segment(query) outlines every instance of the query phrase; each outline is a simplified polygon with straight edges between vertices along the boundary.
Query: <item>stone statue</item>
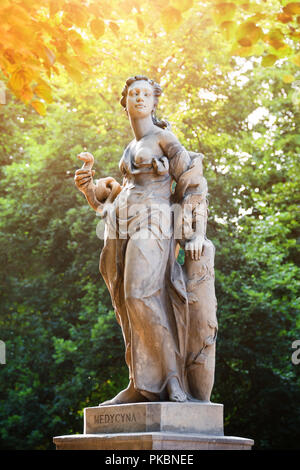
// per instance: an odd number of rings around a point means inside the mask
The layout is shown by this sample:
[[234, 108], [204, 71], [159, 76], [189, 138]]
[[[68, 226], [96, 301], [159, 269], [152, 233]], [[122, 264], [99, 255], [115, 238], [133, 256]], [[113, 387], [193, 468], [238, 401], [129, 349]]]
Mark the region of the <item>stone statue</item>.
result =
[[[120, 103], [125, 109], [130, 122], [134, 137], [123, 153], [119, 166], [123, 176], [122, 186], [110, 176], [94, 182], [93, 156], [85, 151], [78, 156], [84, 163], [83, 167], [75, 172], [75, 185], [85, 196], [90, 206], [104, 218], [106, 229], [104, 246], [100, 259], [100, 271], [109, 290], [117, 320], [121, 327], [125, 344], [125, 358], [129, 371], [129, 383], [127, 388], [100, 405], [109, 405], [147, 401], [209, 401], [214, 381], [215, 345], [217, 332], [216, 303], [214, 284], [214, 246], [206, 237], [207, 207], [207, 186], [202, 170], [203, 155], [187, 151], [171, 131], [168, 122], [156, 119], [156, 108], [162, 91], [158, 83], [144, 76], [137, 76], [127, 79]], [[180, 246], [184, 249], [185, 259], [183, 267], [176, 261]]]

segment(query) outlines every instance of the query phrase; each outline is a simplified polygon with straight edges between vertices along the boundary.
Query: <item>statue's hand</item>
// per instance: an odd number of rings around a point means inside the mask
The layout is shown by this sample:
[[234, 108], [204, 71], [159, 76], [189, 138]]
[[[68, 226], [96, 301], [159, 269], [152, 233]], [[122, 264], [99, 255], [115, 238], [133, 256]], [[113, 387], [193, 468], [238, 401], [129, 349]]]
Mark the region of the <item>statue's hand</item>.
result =
[[90, 189], [94, 189], [95, 186], [93, 182], [93, 177], [96, 171], [88, 169], [80, 169], [75, 172], [75, 176], [74, 178], [75, 184], [78, 189], [85, 194]]
[[200, 259], [202, 252], [204, 241], [204, 236], [195, 234], [191, 240], [186, 241], [185, 246], [185, 253], [193, 260], [200, 260]]

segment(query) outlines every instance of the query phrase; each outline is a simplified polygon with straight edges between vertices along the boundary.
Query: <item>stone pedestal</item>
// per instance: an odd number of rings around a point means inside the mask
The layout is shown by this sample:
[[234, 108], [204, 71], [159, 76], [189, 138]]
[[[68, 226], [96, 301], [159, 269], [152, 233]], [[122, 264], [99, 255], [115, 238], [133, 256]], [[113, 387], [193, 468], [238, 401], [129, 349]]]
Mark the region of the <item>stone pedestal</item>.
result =
[[75, 435], [54, 437], [54, 442], [58, 450], [200, 450], [225, 449], [250, 450], [254, 442], [250, 439], [224, 436], [223, 425], [223, 405], [211, 403], [200, 403], [147, 402], [142, 403], [84, 408], [84, 433]]

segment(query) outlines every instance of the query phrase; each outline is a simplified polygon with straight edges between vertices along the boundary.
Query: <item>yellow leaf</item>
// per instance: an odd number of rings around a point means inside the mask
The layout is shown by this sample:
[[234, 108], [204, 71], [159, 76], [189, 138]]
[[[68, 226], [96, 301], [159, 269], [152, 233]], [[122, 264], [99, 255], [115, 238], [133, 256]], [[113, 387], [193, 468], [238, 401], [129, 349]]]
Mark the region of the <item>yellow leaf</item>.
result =
[[283, 42], [284, 36], [282, 32], [278, 29], [276, 29], [263, 36], [263, 40], [270, 45], [275, 49], [279, 49], [285, 46], [285, 43]]
[[60, 74], [60, 70], [55, 66], [53, 66], [52, 69], [58, 76]]
[[31, 88], [26, 86], [21, 90], [19, 97], [20, 95], [20, 98], [23, 102], [28, 103], [33, 97], [33, 92]]
[[48, 103], [52, 103], [53, 101], [51, 89], [49, 85], [46, 82], [42, 81], [44, 82], [40, 82], [34, 91], [39, 97], [43, 99]]
[[250, 5], [249, 1], [247, 4], [246, 2], [241, 5], [242, 9], [246, 10], [247, 11], [251, 10], [250, 9]]
[[88, 9], [90, 13], [91, 13], [98, 18], [98, 17], [102, 17], [102, 13], [101, 4], [97, 2], [99, 1], [97, 0], [96, 1], [96, 2], [89, 4]]
[[19, 71], [17, 71], [13, 73], [10, 79], [9, 83], [13, 90], [18, 91], [19, 91], [25, 86], [26, 82], [24, 79], [23, 74]]
[[54, 16], [57, 12], [61, 10], [64, 3], [64, 0], [51, 0], [50, 3], [49, 9], [50, 11], [50, 16]]
[[73, 30], [71, 30], [68, 36], [69, 42], [76, 54], [81, 55], [88, 55], [89, 53], [89, 48], [87, 43], [86, 41], [85, 43], [80, 34]]
[[131, 0], [121, 0], [123, 1], [119, 2], [119, 7], [126, 16], [128, 16], [131, 12], [135, 5], [134, 4], [135, 2]]
[[257, 13], [255, 14], [249, 18], [252, 21], [257, 22], [266, 18], [267, 16], [266, 14], [262, 13]]
[[98, 39], [104, 34], [105, 30], [105, 26], [104, 21], [98, 18], [93, 20], [90, 23], [90, 28], [92, 33], [96, 39]]
[[[13, 23], [15, 25], [21, 26], [21, 27], [29, 23], [30, 23], [31, 19], [29, 14], [27, 10], [20, 5], [11, 5], [11, 7], [5, 11], [5, 15], [6, 15], [10, 16], [8, 20], [9, 24]], [[2, 5], [2, 0], [1, 2], [1, 7]]]
[[56, 30], [49, 22], [45, 21], [39, 21], [35, 23], [34, 27], [36, 31], [40, 34], [46, 31], [51, 37], [56, 36]]
[[252, 1], [248, 2], [238, 2], [241, 3], [241, 8], [250, 13], [254, 13], [259, 14], [261, 10], [261, 4], [257, 3], [253, 2], [255, 1]]
[[300, 67], [300, 54], [298, 54], [292, 58], [291, 61], [296, 65]]
[[57, 61], [64, 65], [64, 66], [69, 65], [70, 65], [69, 59], [68, 56], [62, 53], [63, 54], [61, 54], [57, 57]]
[[169, 3], [168, 0], [152, 0], [153, 7], [157, 10], [162, 11], [168, 4]]
[[277, 56], [272, 54], [267, 54], [269, 55], [264, 56], [262, 60], [262, 66], [267, 67], [267, 66], [271, 66], [275, 63], [278, 58]]
[[227, 40], [233, 39], [236, 28], [236, 23], [233, 21], [225, 21], [220, 25], [220, 29], [223, 35], [226, 39]]
[[285, 58], [290, 56], [294, 54], [294, 52], [292, 48], [285, 44], [283, 44], [285, 45], [275, 51], [278, 58]]
[[70, 41], [72, 47], [75, 53], [78, 55], [84, 54], [84, 43], [82, 41], [78, 40], [72, 41], [74, 40]]
[[231, 51], [231, 55], [236, 55], [242, 57], [248, 57], [252, 55], [253, 55], [253, 48], [252, 46], [248, 46], [242, 47], [244, 46], [237, 46], [239, 47], [234, 47]]
[[284, 83], [288, 83], [286, 84], [292, 83], [295, 79], [296, 78], [292, 75], [288, 74], [289, 75], [284, 75], [283, 78]]
[[69, 65], [65, 65], [65, 68], [68, 73], [73, 80], [79, 83], [81, 83], [83, 79], [83, 77], [80, 71], [73, 67]]
[[181, 11], [182, 12], [186, 11], [192, 7], [193, 5], [193, 0], [171, 0], [171, 6]]
[[113, 21], [110, 21], [109, 24], [110, 29], [111, 29], [116, 36], [118, 36], [119, 30], [120, 29], [117, 23]]
[[300, 31], [298, 32], [290, 32], [289, 36], [290, 36], [293, 41], [295, 41], [300, 40]]
[[218, 25], [225, 21], [230, 21], [234, 17], [236, 10], [236, 5], [233, 3], [225, 2], [227, 3], [219, 3], [214, 6], [212, 11], [212, 15], [215, 22]]
[[238, 41], [238, 42], [241, 46], [245, 47], [249, 47], [252, 46], [252, 43], [250, 39], [248, 38], [243, 38]]
[[292, 16], [285, 13], [279, 13], [277, 16], [277, 20], [285, 24], [286, 23], [287, 23], [293, 20]]
[[23, 26], [19, 25], [12, 24], [12, 25], [9, 31], [9, 35], [10, 33], [14, 39], [14, 41], [18, 43], [20, 42], [23, 44], [20, 44], [21, 48], [31, 43], [32, 39], [32, 30], [26, 26], [22, 25]]
[[56, 39], [52, 41], [54, 46], [55, 46], [57, 51], [61, 53], [66, 52], [67, 50], [67, 44], [65, 40], [60, 39]]
[[283, 9], [284, 13], [288, 14], [289, 15], [295, 15], [300, 14], [300, 2], [294, 2], [286, 5]]
[[65, 27], [70, 28], [73, 26], [73, 22], [70, 18], [67, 13], [64, 13], [63, 17], [62, 18], [62, 23]]
[[73, 2], [68, 4], [64, 1], [64, 10], [67, 14], [67, 21], [71, 21], [73, 27], [75, 25], [84, 28], [88, 22], [89, 18], [89, 14], [87, 9], [83, 4], [79, 3], [77, 3], [77, 4]]
[[29, 70], [26, 70], [22, 68], [19, 67], [15, 69], [10, 78], [9, 83], [12, 89], [16, 91], [21, 91], [24, 87], [28, 85], [32, 79], [32, 75]]
[[175, 8], [171, 6], [169, 6], [163, 10], [161, 14], [161, 18], [162, 24], [166, 32], [169, 32], [175, 29], [179, 26], [182, 21], [182, 16], [180, 11]]
[[145, 29], [144, 23], [141, 17], [139, 16], [137, 16], [136, 19], [138, 29], [140, 32], [144, 32], [144, 27]]
[[68, 32], [67, 37], [69, 40], [78, 41], [76, 40], [83, 42], [82, 37], [77, 31], [73, 30], [72, 30]]
[[56, 58], [55, 55], [49, 48], [45, 47], [44, 46], [46, 56], [47, 58], [47, 62], [48, 60], [49, 65], [53, 65], [55, 61]]
[[59, 55], [57, 60], [65, 66], [70, 66], [75, 69], [76, 69], [80, 68], [79, 59], [77, 56], [74, 56], [62, 54], [60, 55]]
[[245, 22], [238, 27], [236, 34], [237, 39], [240, 44], [248, 47], [257, 42], [262, 36], [262, 32], [261, 28], [257, 26], [254, 22]]
[[[95, 0], [95, 3], [99, 3], [100, 7], [100, 12], [101, 10], [100, 16], [107, 19], [111, 18], [112, 8], [112, 4], [110, 0], [104, 1], [105, 0], [98, 1], [100, 0]], [[81, 1], [83, 0], [78, 0]]]
[[283, 48], [285, 46], [284, 42], [281, 41], [277, 39], [273, 39], [269, 38], [270, 39], [265, 39], [265, 43], [266, 42], [275, 49], [277, 50]]
[[35, 109], [37, 113], [43, 116], [46, 114], [46, 110], [45, 106], [42, 102], [38, 101], [32, 101], [31, 104], [31, 106]]

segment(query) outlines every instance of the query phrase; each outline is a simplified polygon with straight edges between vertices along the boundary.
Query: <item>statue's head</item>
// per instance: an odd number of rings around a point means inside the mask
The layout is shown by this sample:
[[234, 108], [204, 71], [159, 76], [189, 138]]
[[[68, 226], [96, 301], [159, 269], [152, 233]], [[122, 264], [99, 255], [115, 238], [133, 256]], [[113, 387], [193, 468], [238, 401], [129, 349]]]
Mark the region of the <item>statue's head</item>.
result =
[[131, 77], [126, 80], [125, 86], [122, 92], [122, 97], [120, 101], [121, 104], [129, 115], [133, 117], [144, 117], [150, 113], [152, 117], [153, 123], [159, 127], [165, 128], [169, 125], [166, 121], [158, 120], [156, 117], [156, 110], [159, 98], [162, 93], [162, 90], [159, 84], [145, 76], [141, 75], [136, 75], [138, 76]]

